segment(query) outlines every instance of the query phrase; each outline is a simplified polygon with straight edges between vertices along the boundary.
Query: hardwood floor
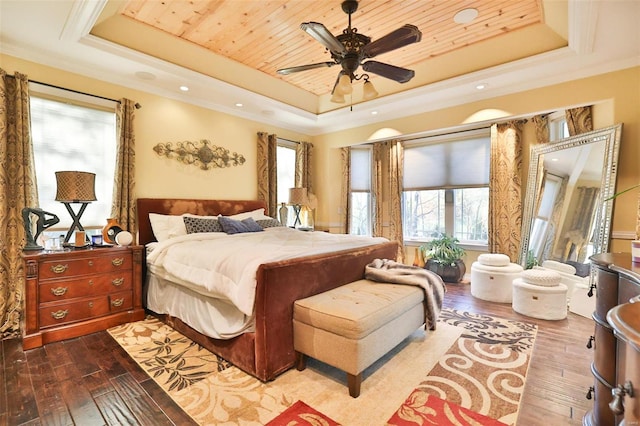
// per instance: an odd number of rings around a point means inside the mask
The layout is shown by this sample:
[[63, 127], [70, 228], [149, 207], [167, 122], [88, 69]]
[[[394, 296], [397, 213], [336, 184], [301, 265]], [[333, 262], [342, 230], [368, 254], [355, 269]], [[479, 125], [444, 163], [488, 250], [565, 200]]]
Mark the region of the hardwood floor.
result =
[[[105, 331], [23, 352], [20, 339], [2, 340], [0, 350], [1, 373], [0, 404], [0, 425], [153, 425], [193, 425], [194, 423], [137, 365]], [[489, 313], [497, 316], [535, 323], [539, 327], [520, 410], [518, 425], [529, 426], [541, 425], [550, 426], [579, 425], [592, 403], [586, 399], [586, 393], [593, 380], [590, 370], [593, 351], [585, 346], [594, 329], [593, 320], [570, 313], [565, 321], [542, 321], [516, 314], [509, 304], [497, 304], [472, 298], [468, 284], [450, 284], [445, 299], [445, 307], [479, 313]]]

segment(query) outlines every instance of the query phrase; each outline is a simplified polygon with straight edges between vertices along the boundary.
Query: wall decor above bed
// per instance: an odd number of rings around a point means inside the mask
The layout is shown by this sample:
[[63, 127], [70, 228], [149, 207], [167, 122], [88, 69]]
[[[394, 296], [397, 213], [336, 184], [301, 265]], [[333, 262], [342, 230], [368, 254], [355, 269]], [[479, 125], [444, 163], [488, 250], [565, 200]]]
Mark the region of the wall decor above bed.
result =
[[188, 165], [192, 164], [197, 166], [203, 170], [207, 170], [217, 168], [223, 168], [242, 165], [246, 161], [244, 156], [235, 152], [231, 153], [228, 149], [214, 145], [209, 140], [203, 139], [199, 141], [191, 141], [175, 142], [175, 149], [172, 142], [160, 143], [153, 147], [154, 152], [160, 156], [169, 158], [173, 158], [182, 163]]

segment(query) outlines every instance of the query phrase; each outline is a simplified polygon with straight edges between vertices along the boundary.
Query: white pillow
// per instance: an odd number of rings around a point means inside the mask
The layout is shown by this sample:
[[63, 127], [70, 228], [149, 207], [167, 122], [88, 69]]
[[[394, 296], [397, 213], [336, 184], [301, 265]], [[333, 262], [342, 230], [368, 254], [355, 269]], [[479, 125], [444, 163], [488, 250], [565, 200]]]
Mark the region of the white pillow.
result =
[[263, 220], [274, 219], [271, 217], [264, 215], [265, 209], [261, 208], [248, 212], [246, 212], [228, 216], [226, 217], [236, 220], [243, 220], [248, 218], [252, 218], [255, 220]]
[[183, 216], [169, 215], [165, 215], [154, 213], [149, 213], [149, 218], [153, 232], [158, 242], [162, 242], [174, 237], [187, 234], [186, 228], [184, 223]]

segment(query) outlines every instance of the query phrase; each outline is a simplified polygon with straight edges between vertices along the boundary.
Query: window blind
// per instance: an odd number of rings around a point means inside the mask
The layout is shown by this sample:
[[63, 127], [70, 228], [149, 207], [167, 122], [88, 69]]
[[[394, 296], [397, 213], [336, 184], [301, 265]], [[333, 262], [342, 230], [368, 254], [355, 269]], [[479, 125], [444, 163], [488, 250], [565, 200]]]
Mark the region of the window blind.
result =
[[369, 192], [371, 189], [371, 148], [350, 148], [351, 155], [351, 191], [364, 191]]
[[405, 191], [413, 191], [448, 188], [456, 188], [486, 186], [489, 182], [490, 152], [490, 135], [461, 136], [455, 140], [438, 140], [425, 144], [406, 145], [404, 152], [404, 176], [403, 185]]

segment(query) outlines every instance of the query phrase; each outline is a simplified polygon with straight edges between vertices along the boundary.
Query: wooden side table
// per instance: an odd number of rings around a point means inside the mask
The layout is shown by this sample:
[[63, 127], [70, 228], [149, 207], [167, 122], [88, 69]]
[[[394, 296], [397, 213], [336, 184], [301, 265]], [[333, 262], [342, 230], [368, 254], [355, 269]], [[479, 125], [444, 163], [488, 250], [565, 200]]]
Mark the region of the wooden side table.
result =
[[23, 349], [28, 350], [48, 343], [85, 335], [124, 323], [143, 319], [145, 314], [142, 304], [142, 276], [143, 246], [113, 247], [77, 249], [60, 252], [23, 252], [25, 268], [24, 322], [23, 327]]

